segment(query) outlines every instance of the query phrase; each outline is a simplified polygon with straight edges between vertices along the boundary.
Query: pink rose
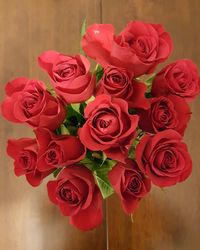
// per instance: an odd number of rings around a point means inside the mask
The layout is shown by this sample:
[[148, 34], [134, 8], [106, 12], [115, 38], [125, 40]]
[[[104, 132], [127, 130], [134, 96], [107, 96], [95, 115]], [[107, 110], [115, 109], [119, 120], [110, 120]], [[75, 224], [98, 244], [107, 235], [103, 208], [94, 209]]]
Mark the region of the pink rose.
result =
[[37, 163], [38, 147], [35, 139], [25, 138], [20, 138], [22, 139], [12, 140], [8, 140], [7, 151], [8, 155], [14, 159], [14, 171], [16, 176], [18, 176], [25, 175], [28, 182], [34, 187], [39, 185], [45, 177], [51, 173], [53, 172], [51, 171], [40, 172], [37, 167]]
[[130, 115], [128, 112], [128, 106], [127, 102], [121, 99], [117, 98], [113, 98], [108, 95], [98, 95], [94, 101], [89, 103], [85, 109], [84, 114], [86, 119], [86, 123], [78, 131], [81, 142], [89, 149], [95, 151], [101, 150], [109, 157], [115, 160], [119, 161], [124, 162], [127, 157], [129, 149], [134, 138], [136, 133], [136, 129], [138, 122], [138, 115]]
[[135, 161], [128, 159], [127, 159], [125, 164], [119, 163], [117, 163], [114, 167], [109, 173], [109, 179], [115, 191], [118, 195], [121, 201], [124, 211], [129, 214], [134, 212], [134, 211], [137, 207], [140, 201], [146, 194], [150, 192], [151, 187], [151, 183], [150, 179], [147, 178], [138, 167]]
[[42, 128], [40, 128], [36, 130], [35, 131], [39, 147], [38, 154], [38, 168], [41, 172], [49, 170], [67, 166], [72, 164], [78, 162], [84, 158], [86, 154], [86, 149], [77, 137], [69, 135], [56, 135], [49, 131], [49, 130]]
[[26, 123], [35, 128], [40, 127], [46, 127], [49, 129], [54, 130], [59, 127], [59, 126], [65, 118], [66, 114], [65, 108], [63, 104], [59, 99], [54, 97], [47, 91], [45, 86], [42, 82], [35, 80], [30, 80], [26, 78], [21, 77], [7, 83], [6, 87], [6, 91], [7, 97], [3, 102], [1, 106], [2, 113], [4, 117], [8, 120], [12, 122], [21, 123]]
[[148, 134], [142, 137], [141, 141], [136, 148], [136, 160], [140, 169], [151, 179], [154, 184], [160, 187], [165, 187], [174, 185], [187, 179], [191, 173], [192, 169], [192, 162], [186, 144], [182, 140], [181, 135], [177, 132], [173, 130], [169, 129], [158, 133], [156, 135], [152, 136]]
[[96, 227], [101, 224], [103, 215], [102, 206], [102, 198], [100, 192], [98, 188], [95, 184], [94, 179], [91, 172], [87, 168], [82, 165], [76, 165], [72, 165], [62, 170], [58, 176], [57, 180], [53, 181], [49, 181], [47, 185], [49, 198], [52, 202], [58, 206], [63, 214], [70, 217], [70, 223], [79, 229], [84, 230], [90, 230]]
[[158, 24], [152, 24], [146, 23], [139, 21], [132, 21], [125, 27], [119, 35], [114, 36], [114, 29], [112, 25], [108, 24], [94, 24], [88, 27], [84, 36], [82, 40], [82, 45], [83, 49], [87, 55], [94, 59], [98, 62], [105, 67], [108, 65], [112, 65], [128, 69], [131, 72], [133, 72], [135, 77], [145, 74], [152, 73], [155, 69], [158, 63], [165, 61], [171, 53], [172, 49], [172, 42], [170, 37], [168, 33], [164, 31], [163, 27]]
[[152, 87], [152, 95], [154, 96], [167, 95], [171, 94], [176, 95], [183, 98], [187, 101], [192, 101], [200, 92], [200, 80], [197, 67], [191, 60], [187, 59], [180, 59], [168, 65], [158, 73], [154, 79]]
[[96, 95], [103, 94], [108, 94], [114, 97], [121, 98], [127, 101], [130, 108], [141, 108], [145, 109], [149, 107], [149, 103], [147, 99], [145, 97], [146, 85], [143, 83], [133, 79], [134, 76], [126, 70], [122, 68], [112, 67], [114, 66], [109, 66], [105, 68], [104, 73], [99, 83], [96, 91]]
[[39, 56], [38, 60], [40, 67], [46, 71], [49, 75], [52, 81], [52, 83], [57, 94], [63, 98], [66, 103], [77, 103], [85, 101], [90, 98], [93, 93], [95, 86], [96, 81], [94, 76], [91, 75], [90, 70], [90, 63], [87, 58], [81, 55], [71, 56], [61, 54], [55, 51], [46, 51]]
[[177, 96], [173, 95], [170, 95], [166, 97], [163, 96], [149, 99], [151, 105], [149, 109], [148, 110], [144, 110], [142, 109], [138, 112], [140, 116], [139, 123], [139, 127], [146, 132], [155, 133], [168, 129], [173, 129], [180, 133], [182, 135], [183, 135], [189, 121], [190, 120], [191, 112], [189, 107], [185, 100]]

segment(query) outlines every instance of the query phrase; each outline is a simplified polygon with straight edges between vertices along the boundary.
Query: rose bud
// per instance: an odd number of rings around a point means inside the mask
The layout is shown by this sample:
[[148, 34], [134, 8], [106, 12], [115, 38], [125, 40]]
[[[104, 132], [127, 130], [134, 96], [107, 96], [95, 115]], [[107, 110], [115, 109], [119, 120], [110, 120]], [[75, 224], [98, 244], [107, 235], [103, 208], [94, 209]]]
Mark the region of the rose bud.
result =
[[67, 166], [72, 164], [78, 162], [84, 158], [86, 153], [86, 149], [77, 137], [69, 135], [56, 135], [49, 131], [49, 130], [42, 128], [38, 128], [40, 129], [35, 130], [35, 132], [39, 147], [38, 154], [38, 169], [43, 172], [44, 171]]
[[173, 129], [180, 133], [182, 136], [187, 126], [187, 124], [190, 119], [191, 112], [189, 107], [185, 100], [177, 96], [171, 95], [170, 95], [166, 97], [160, 96], [162, 97], [153, 98], [149, 99], [151, 105], [149, 109], [147, 110], [140, 109], [138, 112], [140, 116], [139, 123], [139, 127], [143, 130], [150, 133], [157, 133], [164, 130], [169, 129]]
[[141, 108], [145, 109], [149, 107], [149, 103], [147, 99], [145, 97], [146, 86], [144, 83], [137, 81], [133, 79], [133, 74], [129, 72], [122, 68], [118, 68], [113, 66], [109, 66], [105, 68], [103, 76], [100, 81], [97, 88], [96, 93], [96, 95], [103, 94], [108, 94], [114, 97], [121, 98], [127, 101], [128, 103], [129, 108]]
[[42, 82], [35, 80], [30, 80], [26, 78], [21, 77], [7, 83], [6, 87], [6, 91], [7, 97], [3, 102], [1, 106], [2, 114], [6, 119], [12, 122], [21, 123], [26, 123], [35, 128], [40, 127], [47, 127], [48, 129], [55, 130], [62, 122], [65, 118], [66, 114], [65, 108], [63, 104], [59, 99], [54, 97], [47, 91], [45, 86]]
[[108, 176], [111, 183], [115, 191], [118, 195], [121, 201], [124, 211], [128, 214], [133, 213], [137, 207], [141, 199], [149, 192], [150, 192], [151, 187], [151, 183], [150, 179], [147, 178], [138, 167], [135, 161], [128, 159], [127, 160], [125, 164], [119, 163], [117, 163], [111, 171], [110, 171]]
[[139, 167], [152, 181], [156, 185], [160, 187], [165, 187], [174, 185], [179, 182], [181, 182], [188, 178], [191, 173], [192, 169], [192, 162], [186, 144], [182, 141], [182, 137], [179, 133], [171, 129], [160, 132], [153, 136], [148, 134], [142, 137], [141, 141], [136, 148], [136, 159]]
[[93, 93], [95, 86], [96, 81], [94, 76], [91, 75], [90, 70], [90, 63], [87, 58], [81, 55], [71, 56], [61, 54], [55, 51], [46, 51], [39, 56], [38, 61], [40, 67], [46, 71], [49, 75], [52, 81], [52, 83], [57, 94], [62, 97], [63, 100], [67, 103], [76, 103], [83, 102], [90, 98]]
[[16, 176], [18, 176], [25, 175], [28, 182], [34, 187], [39, 185], [45, 177], [51, 173], [53, 171], [40, 172], [37, 168], [37, 157], [38, 149], [37, 144], [35, 139], [25, 138], [20, 138], [22, 139], [12, 140], [8, 140], [7, 150], [7, 154], [14, 159], [14, 171]]
[[87, 119], [85, 124], [78, 131], [81, 142], [88, 148], [93, 151], [103, 151], [108, 157], [121, 162], [124, 162], [127, 157], [129, 149], [134, 138], [136, 133], [136, 129], [138, 122], [138, 115], [130, 115], [128, 112], [128, 106], [127, 102], [121, 99], [117, 98], [113, 98], [108, 95], [98, 95], [94, 101], [88, 104], [84, 111], [85, 118]]
[[168, 33], [164, 31], [163, 27], [158, 24], [152, 24], [146, 23], [139, 21], [132, 21], [125, 27], [119, 35], [114, 36], [114, 29], [112, 25], [108, 24], [93, 24], [87, 28], [86, 33], [83, 37], [82, 42], [82, 47], [84, 51], [87, 55], [95, 60], [99, 63], [104, 67], [108, 65], [112, 65], [128, 69], [131, 72], [133, 72], [135, 77], [145, 74], [152, 73], [155, 69], [158, 63], [165, 61], [171, 53], [172, 49], [172, 42], [170, 37]]
[[72, 165], [62, 170], [58, 176], [57, 180], [53, 181], [49, 181], [47, 185], [49, 198], [51, 201], [59, 207], [63, 215], [70, 217], [70, 223], [79, 229], [84, 230], [90, 230], [96, 227], [101, 224], [103, 215], [102, 206], [102, 198], [100, 192], [98, 188], [95, 184], [94, 179], [91, 172], [87, 168], [82, 165], [76, 165]]
[[191, 60], [187, 59], [180, 59], [168, 65], [158, 73], [154, 79], [152, 87], [152, 95], [154, 96], [167, 95], [171, 94], [179, 96], [183, 98], [187, 101], [192, 101], [200, 92], [200, 79], [198, 75], [198, 71], [197, 67]]

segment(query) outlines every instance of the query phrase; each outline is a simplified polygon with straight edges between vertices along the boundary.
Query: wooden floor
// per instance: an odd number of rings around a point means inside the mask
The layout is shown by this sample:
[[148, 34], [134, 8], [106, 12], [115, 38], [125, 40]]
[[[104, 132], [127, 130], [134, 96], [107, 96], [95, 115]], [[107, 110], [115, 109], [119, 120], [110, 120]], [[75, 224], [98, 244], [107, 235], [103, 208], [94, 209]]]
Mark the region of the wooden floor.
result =
[[[193, 158], [193, 173], [190, 179], [183, 183], [168, 189], [164, 192], [154, 187], [152, 192], [146, 199], [141, 202], [140, 208], [134, 215], [132, 224], [131, 218], [124, 215], [115, 196], [111, 197], [105, 205], [105, 220], [101, 227], [93, 232], [83, 233], [69, 226], [67, 218], [63, 217], [56, 208], [48, 200], [45, 183], [38, 188], [33, 189], [21, 178], [16, 178], [13, 173], [12, 161], [6, 155], [5, 150], [7, 138], [27, 136], [31, 135], [30, 129], [9, 123], [0, 118], [0, 241], [0, 250], [119, 250], [200, 250], [200, 96], [191, 106], [193, 113], [192, 119], [188, 128], [185, 138]], [[98, 22], [113, 23], [118, 31], [130, 20], [137, 19], [158, 23], [163, 23], [166, 28], [172, 35], [174, 42], [174, 51], [170, 61], [185, 57], [193, 59], [200, 66], [200, 0], [194, 0], [50, 0], [0, 0], [0, 94], [2, 100], [5, 82], [12, 78], [20, 75], [48, 80], [37, 66], [36, 59], [38, 54], [47, 49], [55, 49], [64, 53], [73, 54], [79, 52], [79, 33], [82, 21], [86, 17], [89, 23]]]

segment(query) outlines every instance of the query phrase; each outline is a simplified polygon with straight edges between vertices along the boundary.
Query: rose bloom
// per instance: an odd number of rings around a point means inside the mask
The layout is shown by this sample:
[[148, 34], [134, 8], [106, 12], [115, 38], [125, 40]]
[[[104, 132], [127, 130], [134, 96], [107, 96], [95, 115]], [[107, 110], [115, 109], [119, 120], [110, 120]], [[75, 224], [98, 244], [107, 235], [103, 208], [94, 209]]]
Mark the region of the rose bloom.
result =
[[112, 186], [120, 198], [124, 211], [128, 214], [132, 213], [136, 209], [138, 205], [140, 200], [148, 193], [150, 192], [151, 187], [151, 183], [150, 179], [147, 178], [138, 167], [135, 161], [128, 159], [127, 158], [126, 163], [127, 164], [117, 163], [114, 167], [111, 171], [110, 171], [108, 176]]
[[47, 185], [48, 190], [48, 194], [51, 201], [59, 207], [64, 216], [70, 216], [70, 223], [79, 229], [84, 230], [90, 230], [96, 227], [101, 224], [103, 215], [102, 206], [102, 198], [100, 192], [98, 188], [95, 184], [94, 179], [91, 172], [84, 165], [72, 165], [62, 170], [58, 176], [57, 180], [49, 181]]
[[34, 187], [39, 185], [45, 177], [51, 173], [53, 171], [50, 171], [40, 172], [37, 167], [37, 161], [38, 147], [35, 139], [25, 138], [20, 138], [22, 139], [12, 140], [8, 140], [7, 150], [7, 154], [14, 159], [14, 171], [16, 176], [18, 176], [25, 175], [28, 182]]
[[7, 96], [3, 102], [1, 106], [2, 114], [6, 119], [12, 122], [21, 123], [26, 123], [33, 127], [46, 127], [52, 130], [55, 130], [61, 124], [64, 119], [66, 115], [66, 111], [64, 106], [62, 102], [57, 98], [53, 97], [46, 89], [45, 85], [41, 82], [36, 80], [30, 80], [26, 78], [21, 77], [9, 82], [8, 82], [5, 88]]
[[171, 129], [160, 132], [153, 136], [148, 134], [142, 137], [141, 141], [136, 148], [136, 160], [140, 169], [150, 178], [155, 185], [162, 187], [171, 186], [183, 181], [188, 178], [191, 173], [192, 169], [192, 162], [186, 144], [182, 141], [182, 137], [179, 133]]
[[151, 104], [150, 108], [147, 110], [139, 110], [140, 119], [139, 120], [139, 127], [146, 132], [155, 133], [168, 129], [173, 129], [180, 133], [182, 136], [187, 126], [187, 124], [190, 119], [191, 112], [189, 107], [185, 100], [177, 96], [171, 95], [170, 95], [166, 97], [163, 96], [149, 99], [149, 100]]
[[153, 82], [152, 89], [152, 95], [155, 96], [166, 95], [171, 94], [179, 96], [183, 98], [187, 101], [192, 101], [200, 92], [200, 79], [198, 75], [198, 71], [197, 67], [191, 60], [187, 59], [180, 59], [168, 65], [157, 74]]
[[96, 95], [103, 94], [109, 94], [113, 96], [114, 97], [121, 98], [127, 101], [130, 108], [144, 108], [144, 109], [149, 107], [149, 103], [147, 99], [145, 97], [146, 85], [143, 83], [133, 79], [133, 74], [128, 72], [127, 70], [123, 68], [119, 68], [111, 66], [109, 66], [104, 69], [104, 73], [99, 83], [96, 91]]
[[103, 66], [112, 65], [125, 68], [134, 73], [135, 77], [145, 74], [152, 73], [155, 69], [158, 63], [165, 61], [171, 53], [172, 49], [172, 42], [170, 37], [168, 33], [164, 31], [163, 27], [158, 24], [154, 24], [146, 23], [139, 21], [132, 21], [125, 27], [119, 35], [114, 35], [114, 27], [110, 24], [93, 24], [87, 28], [86, 33], [83, 37], [82, 42], [82, 47], [85, 53], [90, 57], [94, 59]]
[[100, 150], [104, 152], [107, 156], [115, 160], [124, 162], [125, 158], [127, 158], [128, 150], [135, 136], [135, 132], [138, 122], [138, 115], [130, 115], [128, 112], [128, 106], [127, 102], [121, 99], [117, 98], [113, 98], [108, 95], [99, 95], [93, 102], [89, 103], [85, 109], [84, 114], [86, 119], [86, 123], [79, 129], [78, 133], [81, 141], [85, 146], [91, 150], [96, 151]]
[[77, 137], [69, 135], [56, 135], [49, 131], [49, 130], [42, 128], [38, 128], [35, 132], [39, 147], [38, 152], [38, 168], [41, 172], [46, 171], [53, 169], [54, 170], [57, 168], [67, 166], [72, 164], [76, 162], [78, 162], [84, 158], [86, 154], [86, 149]]
[[57, 94], [63, 98], [66, 103], [77, 103], [85, 101], [90, 98], [93, 93], [95, 86], [96, 81], [95, 76], [92, 76], [90, 72], [90, 63], [87, 58], [81, 55], [71, 56], [61, 54], [55, 51], [46, 51], [39, 56], [38, 60], [40, 67], [46, 71], [49, 75], [52, 81], [52, 83]]

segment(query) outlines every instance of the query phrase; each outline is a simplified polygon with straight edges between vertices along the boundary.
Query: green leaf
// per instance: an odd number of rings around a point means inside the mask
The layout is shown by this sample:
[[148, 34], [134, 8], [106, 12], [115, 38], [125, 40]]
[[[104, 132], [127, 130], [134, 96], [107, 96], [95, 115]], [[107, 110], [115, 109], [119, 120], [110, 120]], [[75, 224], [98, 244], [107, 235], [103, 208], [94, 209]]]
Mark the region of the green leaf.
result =
[[111, 195], [112, 195], [114, 191], [111, 185], [110, 184], [108, 177], [108, 173], [110, 169], [107, 167], [103, 167], [99, 168], [100, 169], [94, 171], [94, 176], [97, 184], [99, 188], [104, 199], [105, 199]]
[[101, 65], [97, 64], [95, 68], [94, 73], [96, 76], [97, 83], [102, 77], [104, 72], [104, 71]]
[[[86, 27], [87, 25], [86, 20], [85, 18], [82, 24], [81, 31], [81, 39], [82, 41], [82, 37], [85, 35], [86, 31]], [[84, 55], [84, 53], [82, 47], [80, 47], [80, 53]]]
[[54, 178], [56, 178], [62, 169], [63, 168], [57, 168], [53, 173]]
[[84, 157], [84, 159], [80, 161], [80, 163], [86, 166], [89, 170], [94, 171], [95, 169], [95, 162], [92, 160], [86, 157], [85, 159]]
[[80, 104], [80, 109], [79, 109], [81, 114], [84, 115], [84, 110], [87, 105], [84, 101], [83, 103]]
[[149, 77], [149, 78], [145, 80], [145, 82], [147, 86], [147, 93], [151, 93], [152, 83], [156, 75], [155, 73], [153, 74]]
[[92, 96], [86, 101], [86, 104], [88, 104], [93, 101], [96, 99], [94, 98], [96, 97]]
[[74, 110], [78, 113], [80, 114], [80, 103], [75, 103], [71, 104], [71, 106], [73, 109]]
[[61, 124], [60, 127], [61, 135], [69, 135], [70, 133], [66, 126], [63, 124]]
[[[111, 185], [110, 184], [108, 177], [108, 173], [116, 163], [116, 161], [110, 160], [104, 157], [107, 157], [103, 155], [101, 159], [95, 158], [92, 157], [93, 153], [90, 151], [87, 152], [87, 157], [84, 159], [79, 162], [83, 164], [91, 171], [92, 171], [96, 182], [99, 188], [104, 199], [111, 195], [113, 193], [113, 189]], [[91, 157], [91, 159], [89, 158], [88, 157]]]
[[76, 105], [75, 104], [71, 105], [68, 105], [67, 108], [67, 118], [65, 124], [68, 129], [70, 132], [71, 135], [71, 129], [73, 133], [77, 131], [78, 127], [80, 127], [85, 123], [85, 119], [83, 115], [81, 113], [79, 109], [80, 109], [80, 104]]
[[108, 159], [104, 161], [103, 165], [102, 165], [95, 169], [94, 174], [95, 179], [98, 186], [104, 199], [105, 199], [111, 195], [112, 195], [114, 191], [111, 185], [110, 184], [108, 177], [108, 173], [113, 167], [116, 163], [116, 161], [110, 160], [109, 161]]
[[137, 114], [136, 110], [134, 108], [130, 108], [128, 109], [129, 113], [129, 114], [134, 115], [132, 114]]
[[105, 162], [107, 158], [106, 154], [103, 152], [102, 157], [102, 162], [100, 166], [100, 167], [103, 166], [103, 165]]
[[136, 148], [140, 141], [142, 136], [146, 133], [145, 132], [141, 130], [138, 130], [138, 134], [136, 138], [133, 142], [129, 150], [128, 157], [132, 159], [136, 158], [135, 157], [135, 152]]

